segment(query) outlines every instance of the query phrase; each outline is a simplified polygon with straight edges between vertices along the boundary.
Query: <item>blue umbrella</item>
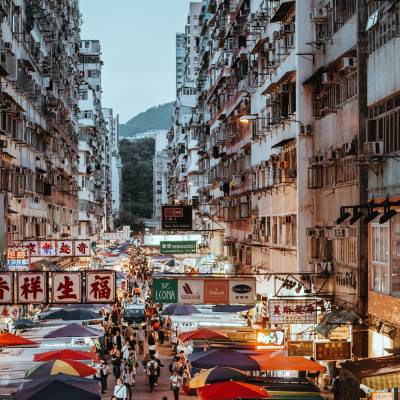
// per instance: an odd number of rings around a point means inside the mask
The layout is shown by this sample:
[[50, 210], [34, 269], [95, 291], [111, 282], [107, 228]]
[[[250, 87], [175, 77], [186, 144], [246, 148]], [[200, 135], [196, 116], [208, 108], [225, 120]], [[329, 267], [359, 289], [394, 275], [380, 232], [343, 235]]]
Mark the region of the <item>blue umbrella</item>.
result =
[[168, 306], [167, 306], [162, 313], [162, 315], [172, 316], [175, 315], [175, 316], [182, 315], [188, 315], [193, 314], [200, 313], [197, 309], [196, 307], [189, 305], [176, 304], [172, 304]]

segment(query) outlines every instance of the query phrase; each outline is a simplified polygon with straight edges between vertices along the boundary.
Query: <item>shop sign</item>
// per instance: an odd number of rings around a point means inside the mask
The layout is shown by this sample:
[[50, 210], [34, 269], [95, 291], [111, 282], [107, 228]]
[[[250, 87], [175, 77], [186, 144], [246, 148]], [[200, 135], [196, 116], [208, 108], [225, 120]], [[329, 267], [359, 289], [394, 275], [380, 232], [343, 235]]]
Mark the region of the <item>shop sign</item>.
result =
[[163, 254], [196, 254], [196, 241], [161, 241], [160, 244], [160, 253]]
[[153, 289], [152, 287], [153, 295], [153, 303], [178, 303], [178, 281], [173, 279], [153, 279]]
[[29, 257], [28, 250], [23, 247], [11, 247], [7, 249], [6, 256], [7, 269], [10, 271], [25, 271], [29, 270]]
[[281, 299], [271, 299], [269, 302], [269, 319], [271, 324], [312, 324], [316, 323], [317, 306], [315, 300], [303, 300]]
[[394, 398], [394, 393], [392, 392], [372, 392], [372, 396], [371, 399], [374, 400], [393, 400]]
[[0, 304], [12, 304], [14, 299], [14, 283], [13, 274], [10, 272], [1, 272], [0, 275]]
[[309, 357], [313, 356], [313, 341], [288, 341], [288, 356], [296, 356]]
[[329, 334], [328, 339], [332, 341], [346, 341], [350, 339], [350, 325], [342, 325], [332, 330]]
[[255, 282], [254, 280], [229, 280], [229, 304], [255, 304], [256, 297], [256, 293]]
[[272, 350], [285, 350], [285, 332], [282, 330], [261, 330], [257, 332], [256, 339], [257, 345], [257, 349]]
[[52, 275], [52, 302], [56, 304], [59, 303], [82, 303], [82, 277], [80, 272], [54, 272]]
[[178, 280], [178, 303], [185, 304], [204, 304], [204, 280]]
[[27, 248], [29, 257], [90, 257], [90, 240], [47, 240], [45, 241], [23, 241], [21, 246]]
[[162, 207], [162, 230], [176, 230], [180, 231], [185, 230], [192, 230], [192, 206], [166, 205]]
[[47, 302], [47, 277], [45, 272], [17, 272], [17, 304], [42, 304]]
[[115, 302], [116, 296], [116, 284], [115, 273], [112, 271], [100, 271], [96, 272], [92, 271], [90, 272], [86, 272], [86, 303], [111, 303]]
[[206, 304], [229, 304], [229, 280], [204, 280], [204, 299]]
[[338, 341], [334, 342], [315, 342], [316, 348], [316, 360], [330, 360], [330, 361], [351, 359], [351, 342], [345, 341]]

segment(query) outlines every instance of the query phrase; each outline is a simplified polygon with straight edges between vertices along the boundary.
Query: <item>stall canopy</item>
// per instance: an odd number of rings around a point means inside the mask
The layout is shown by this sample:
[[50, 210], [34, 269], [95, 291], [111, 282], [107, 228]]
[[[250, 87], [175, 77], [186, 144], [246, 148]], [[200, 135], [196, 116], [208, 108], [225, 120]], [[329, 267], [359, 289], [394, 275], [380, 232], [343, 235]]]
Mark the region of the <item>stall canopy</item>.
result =
[[316, 362], [303, 357], [297, 356], [275, 355], [262, 354], [260, 355], [253, 355], [252, 357], [260, 366], [261, 370], [270, 371], [323, 371], [326, 369]]
[[384, 357], [366, 359], [356, 362], [352, 361], [348, 361], [342, 364], [342, 370], [353, 379], [373, 390], [381, 390], [399, 386], [400, 378], [400, 356], [390, 356]]
[[49, 338], [70, 337], [101, 337], [105, 334], [102, 331], [85, 326], [75, 323], [73, 323], [68, 325], [61, 328], [55, 330], [45, 335], [44, 338]]
[[52, 375], [52, 376], [26, 382], [23, 385], [14, 396], [14, 400], [72, 400], [101, 400], [100, 391], [100, 387], [97, 380], [80, 378], [62, 374]]
[[201, 400], [224, 400], [247, 399], [262, 399], [271, 398], [271, 395], [261, 386], [254, 385], [241, 382], [223, 382], [205, 386], [197, 389]]
[[92, 360], [97, 361], [99, 357], [96, 353], [75, 350], [69, 349], [61, 349], [63, 350], [47, 351], [49, 352], [37, 353], [35, 354], [33, 360], [41, 362], [41, 361], [58, 360]]
[[196, 388], [206, 386], [204, 385], [220, 382], [233, 381], [246, 381], [248, 377], [245, 373], [239, 370], [234, 368], [224, 367], [215, 367], [201, 372], [197, 374], [190, 380], [189, 385], [190, 388]]
[[328, 337], [330, 332], [341, 325], [349, 323], [353, 323], [361, 318], [354, 313], [342, 309], [338, 309], [332, 311], [324, 316], [320, 322], [315, 328], [316, 332], [324, 336], [324, 337]]
[[212, 307], [212, 311], [215, 312], [230, 313], [234, 313], [247, 311], [255, 307], [253, 306], [255, 305], [231, 305], [227, 304], [229, 305], [216, 305]]
[[9, 346], [23, 346], [28, 345], [32, 346], [38, 344], [35, 342], [20, 336], [10, 333], [3, 333], [1, 334], [0, 335], [0, 346], [6, 347]]
[[193, 314], [200, 313], [196, 307], [190, 305], [178, 304], [170, 304], [172, 305], [167, 306], [163, 312], [162, 311], [162, 315], [173, 316], [185, 315], [189, 315]]
[[201, 328], [193, 331], [185, 332], [179, 335], [178, 339], [184, 342], [194, 340], [220, 339], [227, 339], [226, 335], [216, 331], [206, 328]]
[[54, 360], [41, 363], [36, 365], [28, 370], [26, 374], [26, 378], [30, 379], [34, 379], [46, 377], [57, 374], [61, 373], [73, 376], [77, 376], [84, 377], [92, 375], [92, 376], [96, 373], [96, 369], [89, 366], [81, 362], [73, 360]]

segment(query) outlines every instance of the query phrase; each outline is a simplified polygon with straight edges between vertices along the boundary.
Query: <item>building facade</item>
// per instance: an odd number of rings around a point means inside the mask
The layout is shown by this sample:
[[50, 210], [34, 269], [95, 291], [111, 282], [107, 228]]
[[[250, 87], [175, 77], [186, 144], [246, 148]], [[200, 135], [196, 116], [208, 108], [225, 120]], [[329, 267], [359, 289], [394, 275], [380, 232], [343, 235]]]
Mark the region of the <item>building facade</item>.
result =
[[78, 168], [78, 123], [77, 118], [78, 94], [76, 89], [80, 83], [79, 60], [80, 18], [78, 0], [60, 0], [55, 6], [53, 2], [26, 1], [22, 2], [2, 1], [0, 7], [0, 49], [1, 157], [0, 227], [3, 247], [18, 245], [21, 240], [52, 239], [74, 237], [78, 226], [78, 208], [77, 185], [75, 178]]
[[168, 169], [167, 165], [168, 163], [168, 148], [167, 131], [159, 131], [155, 137], [155, 153], [153, 161], [153, 219], [157, 221], [161, 221], [161, 206], [168, 203], [167, 189]]
[[[397, 38], [383, 39], [379, 29], [391, 26], [398, 12], [391, 2], [329, 1], [204, 0], [198, 13], [198, 29], [185, 31], [198, 44], [195, 58], [185, 57], [185, 63], [195, 60], [194, 97], [184, 107], [183, 94], [185, 79], [177, 96], [174, 126], [169, 133], [170, 168], [169, 183], [169, 202], [192, 204], [197, 209], [196, 220], [204, 229], [213, 229], [208, 239], [209, 251], [218, 256], [227, 257], [234, 272], [253, 273], [257, 276], [261, 296], [274, 297], [278, 292], [294, 297], [310, 293], [332, 306], [358, 315], [365, 321], [370, 319], [372, 303], [378, 309], [387, 296], [394, 298], [395, 278], [389, 272], [389, 255], [393, 248], [396, 216], [384, 226], [375, 220], [371, 226], [361, 212], [369, 215], [372, 198], [386, 212], [395, 212], [397, 199], [395, 157], [382, 157], [383, 162], [377, 167], [376, 157], [369, 157], [368, 151], [396, 152], [396, 132], [386, 133], [395, 128], [396, 113], [390, 116], [388, 125], [380, 121], [382, 114], [395, 112], [397, 75], [381, 85], [378, 76], [385, 60], [395, 57]], [[360, 356], [368, 355], [368, 330], [353, 328], [353, 354]], [[381, 239], [388, 250], [373, 262], [366, 242], [378, 248]], [[392, 96], [390, 110], [378, 102]], [[187, 144], [187, 137], [196, 138], [195, 146]], [[189, 172], [191, 159], [194, 165], [193, 181]], [[390, 133], [390, 144], [379, 143]], [[386, 324], [395, 325], [392, 317]], [[186, 64], [186, 73], [192, 69]]]

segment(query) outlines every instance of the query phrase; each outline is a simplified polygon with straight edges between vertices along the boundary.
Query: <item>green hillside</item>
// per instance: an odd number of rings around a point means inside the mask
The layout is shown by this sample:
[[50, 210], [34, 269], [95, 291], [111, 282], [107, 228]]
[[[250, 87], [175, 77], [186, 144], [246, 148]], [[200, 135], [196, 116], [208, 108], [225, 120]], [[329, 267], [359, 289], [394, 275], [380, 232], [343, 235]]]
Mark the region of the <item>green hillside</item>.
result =
[[174, 109], [173, 102], [171, 102], [156, 106], [149, 109], [144, 112], [140, 113], [131, 119], [125, 124], [120, 124], [120, 137], [130, 137], [134, 136], [138, 133], [141, 133], [154, 130], [165, 129], [169, 129], [172, 123], [171, 119]]

